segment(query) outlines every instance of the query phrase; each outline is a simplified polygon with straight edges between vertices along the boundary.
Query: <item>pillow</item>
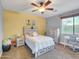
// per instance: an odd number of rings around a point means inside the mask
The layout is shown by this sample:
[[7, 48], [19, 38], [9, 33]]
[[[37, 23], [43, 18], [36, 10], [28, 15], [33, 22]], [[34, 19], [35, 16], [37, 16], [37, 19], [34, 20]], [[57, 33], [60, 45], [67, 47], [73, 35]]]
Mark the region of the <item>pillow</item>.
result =
[[36, 32], [29, 32], [28, 33], [27, 32], [25, 36], [27, 37], [30, 36], [38, 36], [38, 33]]
[[25, 34], [25, 38], [28, 38], [30, 35], [29, 34]]
[[32, 35], [34, 36], [38, 36], [38, 33], [37, 32], [33, 32]]

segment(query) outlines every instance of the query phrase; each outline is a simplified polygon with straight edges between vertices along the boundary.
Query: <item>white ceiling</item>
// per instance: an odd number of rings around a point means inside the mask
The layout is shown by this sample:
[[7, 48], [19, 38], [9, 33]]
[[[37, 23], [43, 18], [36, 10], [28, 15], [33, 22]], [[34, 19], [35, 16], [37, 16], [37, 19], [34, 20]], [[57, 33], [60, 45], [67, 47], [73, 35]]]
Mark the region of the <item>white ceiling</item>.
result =
[[[45, 13], [44, 14], [41, 14], [40, 12], [36, 11], [36, 12], [32, 12], [32, 10], [34, 10], [34, 7], [30, 3], [35, 1], [35, 0], [1, 0], [3, 6], [5, 9], [8, 9], [8, 10], [19, 11], [19, 12], [24, 12], [25, 13], [26, 12], [26, 13], [30, 13], [34, 15], [44, 16], [43, 17], [50, 17], [51, 16], [57, 15], [65, 12], [67, 12], [72, 10], [79, 9], [79, 0], [51, 0], [52, 1], [52, 4], [49, 5], [48, 7], [53, 7], [54, 8], [54, 11], [45, 11]], [[42, 1], [42, 0], [37, 0], [37, 1]], [[44, 1], [44, 0], [43, 1]], [[56, 10], [56, 11], [55, 11]]]

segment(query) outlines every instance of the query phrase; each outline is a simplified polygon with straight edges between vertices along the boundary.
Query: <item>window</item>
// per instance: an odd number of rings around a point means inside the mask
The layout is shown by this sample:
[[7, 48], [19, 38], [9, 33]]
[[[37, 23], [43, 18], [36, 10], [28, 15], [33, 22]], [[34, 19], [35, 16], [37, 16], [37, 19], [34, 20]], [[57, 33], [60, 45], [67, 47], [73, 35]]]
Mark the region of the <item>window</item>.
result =
[[62, 20], [62, 26], [61, 33], [64, 34], [79, 34], [79, 16], [72, 16], [74, 17], [64, 18]]
[[71, 16], [70, 18], [66, 18], [62, 20], [62, 33], [65, 34], [72, 34], [73, 32], [73, 18]]

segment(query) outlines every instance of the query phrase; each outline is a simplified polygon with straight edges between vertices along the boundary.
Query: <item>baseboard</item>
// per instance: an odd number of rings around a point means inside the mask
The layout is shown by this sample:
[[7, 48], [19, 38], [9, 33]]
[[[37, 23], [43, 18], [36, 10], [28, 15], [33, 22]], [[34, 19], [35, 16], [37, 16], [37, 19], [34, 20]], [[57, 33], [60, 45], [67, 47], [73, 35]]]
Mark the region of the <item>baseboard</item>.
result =
[[69, 45], [67, 43], [61, 42], [59, 43], [63, 45]]
[[0, 59], [2, 55], [2, 51], [0, 54]]
[[69, 46], [73, 46], [71, 44], [63, 43], [65, 42], [60, 42], [61, 45]]

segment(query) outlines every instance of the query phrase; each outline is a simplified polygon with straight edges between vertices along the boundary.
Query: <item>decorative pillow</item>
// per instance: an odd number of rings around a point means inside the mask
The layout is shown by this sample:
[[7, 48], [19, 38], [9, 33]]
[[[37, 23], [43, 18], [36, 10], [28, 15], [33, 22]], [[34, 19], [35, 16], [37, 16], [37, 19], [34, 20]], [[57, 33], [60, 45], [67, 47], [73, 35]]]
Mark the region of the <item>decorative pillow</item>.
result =
[[32, 35], [34, 36], [38, 36], [38, 33], [37, 32], [33, 32]]
[[27, 37], [30, 36], [38, 36], [38, 33], [34, 31], [35, 32], [27, 32], [25, 36]]
[[29, 34], [31, 33], [26, 33], [25, 36], [26, 37], [32, 36]]

